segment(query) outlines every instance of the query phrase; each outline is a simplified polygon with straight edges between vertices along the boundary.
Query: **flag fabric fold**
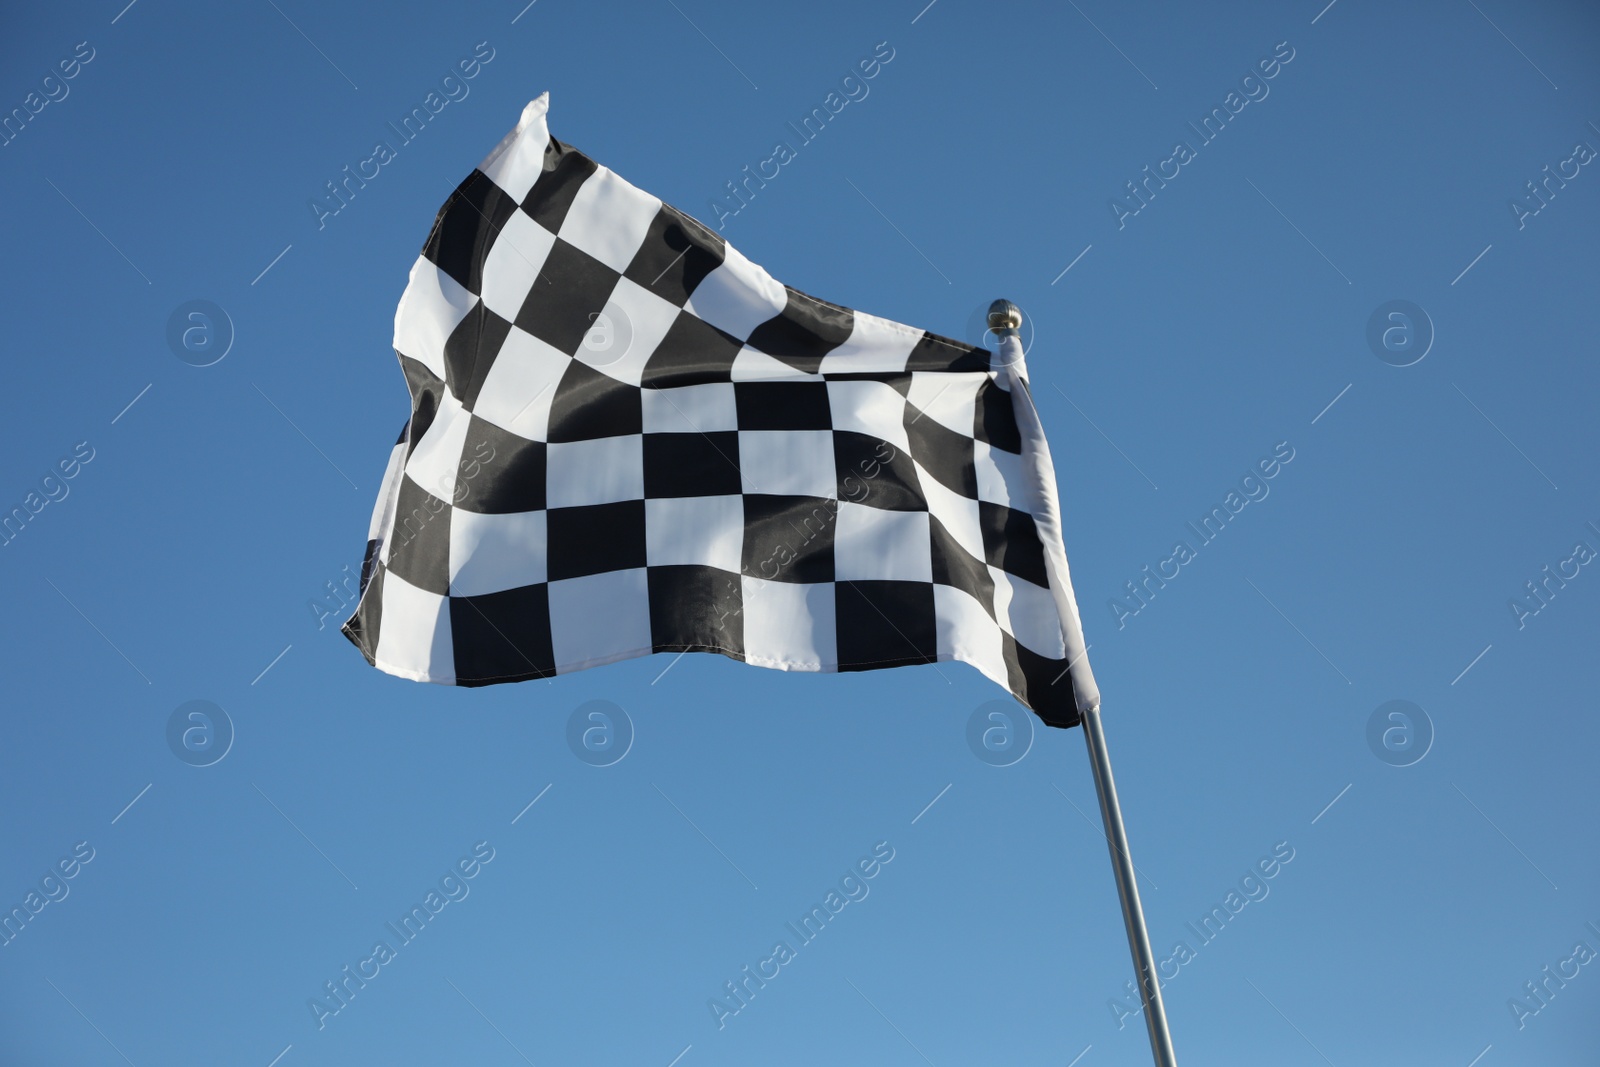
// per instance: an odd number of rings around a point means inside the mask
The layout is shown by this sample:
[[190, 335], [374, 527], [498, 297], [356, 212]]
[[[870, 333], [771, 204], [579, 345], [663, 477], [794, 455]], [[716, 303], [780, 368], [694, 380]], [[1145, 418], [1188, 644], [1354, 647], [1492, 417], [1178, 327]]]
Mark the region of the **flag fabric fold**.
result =
[[1070, 726], [1098, 702], [1067, 570], [1052, 465], [1014, 338], [997, 353], [827, 302], [782, 285], [708, 228], [548, 135], [548, 93], [527, 105], [519, 123], [441, 207], [396, 311], [394, 344], [413, 402], [373, 510], [359, 604], [343, 630], [375, 667], [407, 679], [468, 686], [542, 678], [657, 652], [704, 651], [779, 670], [850, 671], [959, 660], [975, 667], [1052, 725]]

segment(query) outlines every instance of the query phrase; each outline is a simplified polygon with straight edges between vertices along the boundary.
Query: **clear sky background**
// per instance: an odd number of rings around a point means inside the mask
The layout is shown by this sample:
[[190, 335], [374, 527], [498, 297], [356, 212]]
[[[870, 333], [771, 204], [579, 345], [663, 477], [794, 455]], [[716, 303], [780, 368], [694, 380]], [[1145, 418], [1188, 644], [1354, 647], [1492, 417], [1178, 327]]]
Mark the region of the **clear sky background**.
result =
[[[722, 231], [779, 279], [832, 301], [959, 336], [1001, 295], [1029, 313], [1031, 373], [1060, 476], [1067, 544], [1104, 712], [1178, 1053], [1185, 1064], [1594, 1064], [1600, 1020], [1600, 930], [1596, 813], [1600, 480], [1594, 464], [1600, 161], [1600, 13], [1578, 2], [983, 4], [960, 0], [755, 6], [714, 0], [351, 4], [108, 2], [14, 8], [0, 33], [0, 111], [56, 95], [0, 146], [7, 417], [0, 421], [0, 506], [39, 509], [0, 551], [5, 740], [0, 745], [0, 907], [53, 897], [0, 948], [0, 1064], [431, 1064], [1147, 1064], [1144, 1029], [1114, 1006], [1132, 972], [1080, 732], [1039, 729], [1020, 761], [997, 768], [968, 746], [969, 719], [1004, 693], [959, 663], [839, 677], [781, 675], [710, 656], [654, 657], [547, 681], [466, 691], [407, 683], [372, 670], [336, 629], [334, 589], [358, 566], [379, 478], [408, 402], [390, 344], [394, 306], [438, 206], [541, 91], [552, 92], [551, 132], [668, 202], [710, 222], [723, 185], [788, 141], [798, 154]], [[723, 1027], [708, 1006], [881, 841], [894, 858]], [[308, 1007], [481, 841], [494, 857], [335, 1014]], [[568, 745], [568, 720], [595, 699], [623, 709], [634, 736], [622, 760], [596, 768]], [[789, 130], [882, 41], [894, 55], [809, 145]], [[493, 56], [409, 145], [389, 130], [483, 41]], [[399, 150], [322, 228], [308, 202], [382, 139]], [[169, 743], [169, 719], [197, 699], [224, 709], [233, 740], [220, 752]], [[1281, 444], [1293, 455], [1207, 544], [1190, 529]], [[200, 299], [223, 309], [201, 354], [168, 342], [168, 318]], [[1142, 606], [1124, 590], [1182, 541], [1195, 552]], [[1208, 144], [1192, 128], [1233, 92], [1245, 103]], [[1145, 167], [1175, 176], [1141, 203], [1126, 193]], [[1368, 322], [1392, 300], [1412, 305], [1374, 344]], [[1228, 916], [1208, 942], [1191, 929], [1216, 905]]]

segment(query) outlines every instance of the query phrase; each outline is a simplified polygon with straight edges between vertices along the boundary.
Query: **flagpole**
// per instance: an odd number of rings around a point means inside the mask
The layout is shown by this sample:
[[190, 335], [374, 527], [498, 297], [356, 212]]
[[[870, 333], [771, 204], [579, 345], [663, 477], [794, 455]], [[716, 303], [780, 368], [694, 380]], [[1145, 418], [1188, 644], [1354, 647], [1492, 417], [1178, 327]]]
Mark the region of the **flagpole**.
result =
[[1034, 459], [1041, 498], [1038, 517], [1047, 543], [1047, 565], [1052, 572], [1052, 593], [1057, 601], [1069, 664], [1083, 663], [1072, 679], [1111, 859], [1155, 1065], [1159, 1067], [1177, 1067], [1155, 963], [1149, 939], [1101, 719], [1099, 694], [1084, 658], [1086, 652], [1078, 613], [1071, 591], [1055, 502], [1054, 472], [1043, 442], [1042, 426], [1022, 374], [1021, 313], [1015, 304], [1003, 299], [992, 302], [988, 314], [988, 327], [999, 338], [1002, 368], [1024, 401], [1016, 405], [1025, 438], [1034, 437], [1038, 445]]
[[1080, 714], [1118, 890], [1131, 954], [1135, 965], [1147, 1029], [1156, 1067], [1175, 1067], [1176, 1063], [1152, 950], [1150, 944], [1114, 780], [1099, 707]]

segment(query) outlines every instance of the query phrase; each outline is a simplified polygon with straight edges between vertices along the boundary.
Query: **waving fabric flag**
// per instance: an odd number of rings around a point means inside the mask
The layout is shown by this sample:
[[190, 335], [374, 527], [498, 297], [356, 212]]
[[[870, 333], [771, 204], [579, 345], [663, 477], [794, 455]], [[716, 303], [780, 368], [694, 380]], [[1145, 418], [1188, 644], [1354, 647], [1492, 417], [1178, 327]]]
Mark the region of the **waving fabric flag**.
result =
[[548, 93], [527, 105], [517, 126], [443, 204], [396, 311], [394, 345], [411, 394], [412, 413], [395, 447], [372, 520], [359, 605], [343, 630], [375, 667], [407, 679], [468, 686], [541, 678], [658, 652], [711, 651], [758, 666], [800, 671], [853, 671], [956, 660], [971, 664], [1053, 725], [1070, 726], [1098, 703], [1060, 540], [1053, 471], [1015, 343], [1002, 355], [823, 301], [782, 285], [701, 224], [547, 134]]

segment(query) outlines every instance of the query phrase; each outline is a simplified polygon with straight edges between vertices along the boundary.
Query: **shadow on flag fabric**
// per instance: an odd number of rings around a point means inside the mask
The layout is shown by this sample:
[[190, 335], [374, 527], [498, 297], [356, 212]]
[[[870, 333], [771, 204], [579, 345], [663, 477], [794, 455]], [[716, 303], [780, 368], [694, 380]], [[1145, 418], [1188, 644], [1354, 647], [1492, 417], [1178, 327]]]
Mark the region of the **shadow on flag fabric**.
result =
[[1098, 703], [1062, 545], [1053, 469], [1014, 338], [993, 352], [813, 298], [781, 284], [710, 230], [547, 133], [548, 93], [527, 105], [519, 122], [440, 209], [396, 311], [394, 343], [413, 407], [390, 459], [370, 528], [359, 605], [342, 629], [375, 667], [404, 678], [466, 687], [547, 677], [653, 653], [714, 652], [757, 666], [797, 671], [855, 671], [957, 660], [973, 665], [1052, 725], [1070, 727]]

